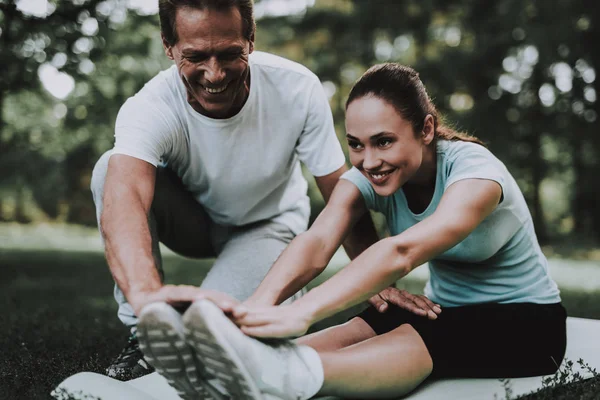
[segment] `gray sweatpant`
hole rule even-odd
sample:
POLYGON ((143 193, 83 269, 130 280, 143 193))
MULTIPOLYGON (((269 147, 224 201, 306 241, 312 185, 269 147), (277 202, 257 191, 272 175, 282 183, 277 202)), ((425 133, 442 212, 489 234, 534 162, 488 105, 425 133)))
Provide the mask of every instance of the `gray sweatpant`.
MULTIPOLYGON (((183 186, 176 174, 168 168, 157 167, 155 193, 149 217, 153 256, 162 280, 164 276, 159 245, 159 241, 175 252, 184 256, 194 258, 217 258, 201 285, 202 288, 222 291, 242 301, 248 298, 258 286, 282 251, 294 237, 294 233, 285 225, 267 220, 243 226, 233 227, 222 226, 213 222, 202 207, 183 186)), ((91 184, 99 227, 103 204, 104 183, 111 151, 102 156, 94 167, 91 184)), ((119 305, 118 316, 125 325, 132 327, 137 324, 137 318, 120 289, 115 285, 114 296, 119 305)), ((299 291, 290 301, 302 295, 299 291)))

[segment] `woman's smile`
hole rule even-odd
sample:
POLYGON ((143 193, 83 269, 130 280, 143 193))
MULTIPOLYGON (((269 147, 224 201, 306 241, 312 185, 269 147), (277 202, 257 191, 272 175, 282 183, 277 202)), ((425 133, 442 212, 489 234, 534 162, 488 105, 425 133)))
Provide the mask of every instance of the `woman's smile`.
POLYGON ((387 183, 388 179, 393 172, 396 171, 396 168, 392 169, 389 169, 384 171, 380 171, 374 172, 365 171, 365 173, 371 182, 376 185, 383 185, 387 183))

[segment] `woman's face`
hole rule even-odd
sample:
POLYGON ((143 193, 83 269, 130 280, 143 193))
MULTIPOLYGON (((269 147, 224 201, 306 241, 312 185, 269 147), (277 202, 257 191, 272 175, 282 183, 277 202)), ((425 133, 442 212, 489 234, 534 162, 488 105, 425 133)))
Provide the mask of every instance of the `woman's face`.
MULTIPOLYGON (((433 133, 416 135, 410 122, 404 119, 391 104, 377 97, 370 95, 352 101, 347 108, 346 115, 346 128, 350 159, 351 163, 369 180, 377 194, 381 196, 390 196, 416 175, 422 165, 424 154, 433 137, 433 133)), ((433 123, 430 116, 426 120, 424 131, 433 131, 433 123)))

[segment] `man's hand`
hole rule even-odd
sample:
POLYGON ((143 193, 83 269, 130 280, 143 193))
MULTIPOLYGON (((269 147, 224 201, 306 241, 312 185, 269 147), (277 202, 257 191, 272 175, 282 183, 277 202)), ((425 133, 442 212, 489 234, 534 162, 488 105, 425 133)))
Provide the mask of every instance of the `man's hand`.
POLYGON ((197 299, 208 299, 212 301, 226 313, 230 313, 235 305, 239 303, 237 300, 224 293, 210 290, 203 290, 196 286, 188 285, 165 285, 153 291, 130 293, 127 299, 138 316, 145 305, 155 302, 165 302, 178 309, 184 309, 197 299))
POLYGON ((415 295, 411 294, 405 290, 400 290, 392 287, 388 287, 376 295, 369 299, 369 303, 382 313, 388 310, 389 304, 392 304, 421 316, 426 317, 433 320, 437 319, 438 314, 442 312, 441 306, 434 303, 425 296, 423 295, 415 295))

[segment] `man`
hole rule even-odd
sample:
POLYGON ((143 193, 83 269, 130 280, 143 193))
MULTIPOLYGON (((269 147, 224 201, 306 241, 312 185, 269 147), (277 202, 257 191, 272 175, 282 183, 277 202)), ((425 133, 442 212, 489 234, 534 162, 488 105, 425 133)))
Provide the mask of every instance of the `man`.
MULTIPOLYGON (((302 161, 313 175, 324 198, 328 199, 339 176, 346 170, 343 153, 336 137, 327 98, 317 77, 301 65, 266 53, 253 52, 255 27, 251 0, 159 0, 159 12, 162 38, 166 54, 176 65, 157 75, 122 106, 116 122, 114 148, 102 156, 94 169, 92 187, 99 224, 104 240, 107 261, 115 281, 115 297, 119 305, 119 319, 133 331, 127 346, 107 371, 107 375, 126 380, 150 373, 153 369, 144 362, 135 337, 136 316, 145 304, 158 301, 174 304, 193 300, 200 292, 199 287, 163 285, 159 240, 177 253, 190 257, 217 257, 201 288, 220 290, 242 301, 252 294, 280 253, 293 237, 307 228, 309 205, 306 182, 302 175, 298 160, 302 161)), ((358 252, 374 240, 372 235, 364 244, 355 246, 358 252)), ((373 232, 372 225, 367 224, 365 238, 373 232)))
MULTIPOLYGON (((336 137, 327 98, 317 77, 303 66, 276 56, 254 51, 255 26, 252 0, 159 0, 161 34, 166 55, 174 61, 174 66, 160 73, 122 106, 115 124, 115 147, 101 157, 94 169, 91 185, 108 264, 116 283, 114 294, 119 306, 118 318, 133 331, 128 344, 107 370, 108 375, 125 381, 149 373, 153 370, 143 359, 135 333, 138 313, 148 303, 188 304, 208 289, 219 290, 242 302, 251 296, 279 255, 296 234, 306 230, 310 211, 306 182, 300 170, 299 159, 314 176, 324 199, 328 199, 338 179, 346 170, 343 153, 336 137), (185 285, 164 285, 159 241, 181 255, 196 258, 217 257, 201 288, 185 285)), ((377 240, 370 217, 359 222, 345 242, 346 251, 352 259, 377 240)), ((387 301, 421 313, 426 308, 397 291, 388 289, 370 301, 384 311, 387 301)))

